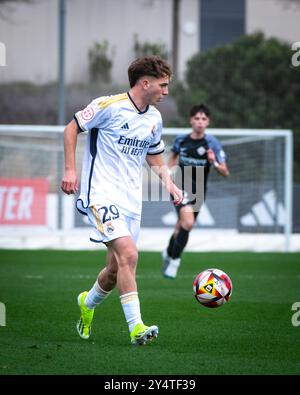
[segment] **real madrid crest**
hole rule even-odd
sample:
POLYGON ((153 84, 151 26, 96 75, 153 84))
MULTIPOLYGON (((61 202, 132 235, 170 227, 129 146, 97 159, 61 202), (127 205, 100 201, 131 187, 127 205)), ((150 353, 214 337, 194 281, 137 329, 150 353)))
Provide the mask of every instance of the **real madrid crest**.
POLYGON ((109 234, 113 233, 115 228, 114 227, 112 223, 113 222, 108 222, 106 225, 106 229, 109 234))

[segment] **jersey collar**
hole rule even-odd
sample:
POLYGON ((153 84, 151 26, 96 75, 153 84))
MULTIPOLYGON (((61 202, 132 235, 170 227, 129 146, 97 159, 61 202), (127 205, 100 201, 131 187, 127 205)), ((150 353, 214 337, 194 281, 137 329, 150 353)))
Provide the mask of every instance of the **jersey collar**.
POLYGON ((144 111, 140 111, 139 108, 138 108, 133 100, 130 95, 128 91, 127 93, 128 97, 130 101, 134 107, 135 109, 138 113, 139 114, 143 114, 147 112, 149 108, 149 105, 147 105, 145 110, 144 111))
POLYGON ((198 139, 194 139, 191 137, 192 131, 189 135, 190 140, 194 141, 201 140, 206 138, 206 131, 201 138, 198 139))

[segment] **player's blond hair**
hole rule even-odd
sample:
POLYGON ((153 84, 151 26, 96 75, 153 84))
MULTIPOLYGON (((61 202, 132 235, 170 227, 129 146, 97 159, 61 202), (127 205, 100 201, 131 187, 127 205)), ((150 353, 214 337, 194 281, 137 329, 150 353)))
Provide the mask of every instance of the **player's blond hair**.
POLYGON ((146 57, 139 58, 133 61, 130 65, 128 69, 128 74, 130 86, 131 88, 136 85, 137 81, 142 77, 148 76, 152 76, 156 78, 168 77, 171 78, 172 74, 171 66, 164 60, 158 56, 144 56, 146 57))

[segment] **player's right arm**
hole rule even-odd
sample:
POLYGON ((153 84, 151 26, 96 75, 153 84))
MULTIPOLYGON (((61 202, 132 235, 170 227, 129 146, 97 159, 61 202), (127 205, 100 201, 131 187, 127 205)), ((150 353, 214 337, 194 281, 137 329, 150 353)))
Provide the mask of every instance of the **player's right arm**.
MULTIPOLYGON (((78 133, 84 132, 88 132, 95 127, 100 125, 105 126, 111 117, 111 102, 116 101, 116 97, 108 97, 105 96, 94 99, 85 109, 79 111, 74 115, 74 119, 67 125, 64 131, 64 141, 65 163, 65 172, 61 184, 62 190, 67 194, 72 194, 78 192, 78 182, 76 174, 76 161, 75 157, 78 133)), ((125 96, 125 94, 117 96, 117 100, 121 97, 125 96)))
POLYGON ((64 175, 61 182, 61 189, 67 194, 72 194, 77 192, 78 188, 78 182, 76 172, 76 159, 75 153, 76 155, 77 136, 79 131, 77 124, 74 119, 65 127, 64 133, 64 143, 65 165, 65 170, 64 175))

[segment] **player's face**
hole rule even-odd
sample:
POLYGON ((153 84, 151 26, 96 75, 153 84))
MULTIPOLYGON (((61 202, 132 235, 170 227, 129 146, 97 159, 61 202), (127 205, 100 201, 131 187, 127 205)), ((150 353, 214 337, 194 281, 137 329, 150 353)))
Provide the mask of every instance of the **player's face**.
POLYGON ((163 77, 158 79, 153 77, 148 77, 147 80, 148 81, 147 88, 145 92, 146 98, 149 105, 155 105, 162 101, 164 97, 168 95, 169 91, 168 92, 169 84, 169 77, 163 77))
POLYGON ((203 133, 208 125, 209 125, 209 119, 206 115, 206 114, 202 112, 198 112, 198 113, 191 117, 190 118, 190 123, 194 132, 197 133, 203 133))

